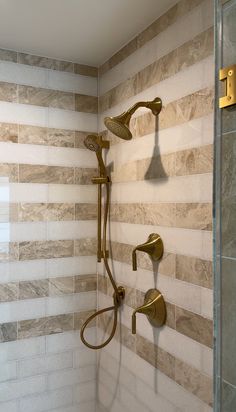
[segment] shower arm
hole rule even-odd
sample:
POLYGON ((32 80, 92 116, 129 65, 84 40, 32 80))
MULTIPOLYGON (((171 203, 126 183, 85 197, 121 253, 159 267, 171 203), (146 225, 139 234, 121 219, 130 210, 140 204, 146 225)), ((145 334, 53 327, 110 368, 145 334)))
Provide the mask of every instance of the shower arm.
POLYGON ((127 113, 127 117, 129 116, 131 117, 136 110, 141 107, 145 107, 151 110, 154 116, 159 114, 162 107, 162 103, 160 98, 158 97, 151 101, 143 101, 135 103, 126 113, 127 113))

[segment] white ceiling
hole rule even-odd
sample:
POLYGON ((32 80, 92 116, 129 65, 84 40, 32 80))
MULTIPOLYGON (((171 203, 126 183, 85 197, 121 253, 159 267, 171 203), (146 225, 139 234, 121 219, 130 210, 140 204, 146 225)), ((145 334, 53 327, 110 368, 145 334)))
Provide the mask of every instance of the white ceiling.
POLYGON ((38 55, 73 61, 96 66, 101 64, 170 7, 178 0, 0 0, 0 48, 10 49, 38 55))

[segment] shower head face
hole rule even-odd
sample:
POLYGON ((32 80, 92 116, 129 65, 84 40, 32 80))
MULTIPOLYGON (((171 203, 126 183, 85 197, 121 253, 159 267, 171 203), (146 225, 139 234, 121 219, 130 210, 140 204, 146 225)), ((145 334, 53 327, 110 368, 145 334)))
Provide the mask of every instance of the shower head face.
POLYGON ((86 148, 92 151, 97 152, 100 150, 101 150, 101 148, 98 142, 97 136, 93 135, 88 135, 84 140, 84 144, 86 148))
POLYGON ((125 140, 129 140, 132 139, 132 134, 129 129, 128 124, 129 123, 126 118, 125 120, 127 121, 122 121, 122 114, 121 116, 113 117, 106 117, 104 120, 105 125, 110 132, 111 132, 120 138, 125 140))

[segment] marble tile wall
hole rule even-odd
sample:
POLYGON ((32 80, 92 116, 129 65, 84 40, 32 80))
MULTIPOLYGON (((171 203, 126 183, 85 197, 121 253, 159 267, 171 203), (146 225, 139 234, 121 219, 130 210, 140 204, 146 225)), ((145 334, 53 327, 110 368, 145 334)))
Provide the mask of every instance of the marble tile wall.
MULTIPOLYGON (((0 49, 0 94, 1 116, 0 123, 0 324, 0 356, 1 362, 0 385, 0 410, 12 412, 53 410, 95 412, 96 359, 92 353, 81 345, 79 331, 85 319, 95 311, 97 280, 96 271, 96 188, 91 185, 91 177, 97 174, 97 165, 95 156, 84 148, 83 141, 88 132, 97 132, 97 68, 0 49)), ((96 334, 95 323, 90 322, 88 332, 89 339, 93 342, 96 334)))
MULTIPOLYGON (((107 157, 112 179, 109 243, 113 261, 112 266, 118 283, 125 286, 126 294, 115 339, 98 357, 98 402, 102 412, 138 411, 193 412, 212 412, 213 317, 212 234, 213 109, 214 103, 213 22, 212 2, 208 0, 188 1, 181 0, 173 7, 102 65, 99 71, 99 119, 100 132, 112 142, 107 157), (158 119, 146 110, 136 112, 130 123, 133 139, 129 141, 123 141, 104 129, 103 116, 118 115, 137 101, 152 99, 159 95, 164 103, 158 119), (137 336, 131 335, 131 317, 133 309, 143 303, 145 291, 154 287, 161 290, 167 303, 167 324, 159 330, 153 329, 144 315, 137 315, 137 336), (162 261, 156 265, 142 252, 138 252, 138 272, 132 272, 131 261, 132 248, 137 244, 143 243, 151 232, 159 233, 163 237, 165 251, 162 261)), ((98 303, 100 308, 112 305, 112 291, 103 267, 98 265, 98 303)), ((98 338, 105 339, 113 322, 108 315, 98 322, 98 338)))

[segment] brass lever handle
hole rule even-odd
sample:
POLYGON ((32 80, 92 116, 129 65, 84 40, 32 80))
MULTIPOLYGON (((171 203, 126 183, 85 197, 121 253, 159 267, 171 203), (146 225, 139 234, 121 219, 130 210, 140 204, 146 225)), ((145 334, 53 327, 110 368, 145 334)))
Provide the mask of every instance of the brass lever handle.
POLYGON ((132 253, 132 260, 133 270, 136 271, 137 269, 137 260, 136 251, 142 251, 148 253, 152 259, 152 260, 156 261, 160 260, 163 255, 164 249, 163 243, 161 238, 158 234, 154 233, 153 233, 151 234, 150 234, 146 242, 135 247, 132 253))
POLYGON ((136 314, 141 313, 145 314, 148 318, 149 322, 155 327, 159 327, 163 326, 166 320, 166 307, 165 302, 163 296, 158 289, 151 289, 147 291, 145 296, 143 305, 135 309, 132 315, 132 334, 136 334, 136 314))

